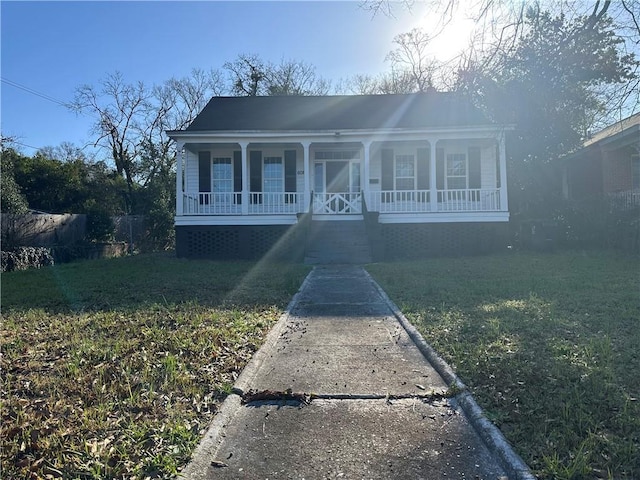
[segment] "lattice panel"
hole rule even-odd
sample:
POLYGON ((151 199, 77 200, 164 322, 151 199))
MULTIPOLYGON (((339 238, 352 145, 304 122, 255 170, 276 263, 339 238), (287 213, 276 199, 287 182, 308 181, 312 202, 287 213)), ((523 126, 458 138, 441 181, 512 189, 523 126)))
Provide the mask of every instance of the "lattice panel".
POLYGON ((239 251, 239 232, 236 230, 191 230, 186 232, 187 250, 187 256, 192 257, 234 258, 238 257, 239 251))
POLYGON ((265 229, 255 229, 250 232, 249 242, 250 252, 252 252, 253 256, 262 256, 270 250, 272 246, 276 244, 283 233, 280 229, 267 228, 265 229))
POLYGON ((404 224, 384 225, 381 232, 386 259, 440 256, 452 256, 485 253, 504 248, 503 235, 504 226, 492 224, 459 223, 461 224, 404 224))

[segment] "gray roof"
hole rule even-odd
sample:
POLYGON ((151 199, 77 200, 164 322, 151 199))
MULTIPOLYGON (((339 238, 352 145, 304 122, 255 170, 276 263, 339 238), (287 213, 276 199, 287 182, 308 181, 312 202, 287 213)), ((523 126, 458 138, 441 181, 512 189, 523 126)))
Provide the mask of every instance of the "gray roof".
POLYGON ((185 131, 319 131, 347 129, 410 128, 450 127, 491 125, 490 121, 466 99, 454 93, 431 92, 427 93, 383 95, 318 96, 225 97, 213 97, 185 131))

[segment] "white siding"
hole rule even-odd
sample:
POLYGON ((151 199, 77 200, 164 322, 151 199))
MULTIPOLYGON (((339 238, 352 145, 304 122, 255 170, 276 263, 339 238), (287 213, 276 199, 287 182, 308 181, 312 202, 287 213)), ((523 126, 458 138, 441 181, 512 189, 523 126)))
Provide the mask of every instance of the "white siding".
POLYGON ((187 150, 186 152, 185 167, 185 192, 190 193, 198 193, 198 153, 192 153, 187 150))
POLYGON ((496 178, 496 148, 495 145, 483 148, 481 152, 481 188, 487 189, 490 188, 496 188, 497 183, 496 178))

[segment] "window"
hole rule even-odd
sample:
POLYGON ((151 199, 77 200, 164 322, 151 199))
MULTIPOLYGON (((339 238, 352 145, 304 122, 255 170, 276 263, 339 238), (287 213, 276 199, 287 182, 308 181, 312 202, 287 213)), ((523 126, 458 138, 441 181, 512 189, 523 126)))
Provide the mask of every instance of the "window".
POLYGON ((351 169, 350 192, 352 193, 359 193, 361 190, 361 182, 360 163, 353 162, 351 165, 351 169))
POLYGON ((221 157, 212 158, 212 189, 214 202, 227 202, 231 200, 233 189, 233 172, 231 158, 221 157))
POLYGON ((263 165, 263 192, 284 192, 284 170, 282 161, 282 157, 265 157, 263 165))
POLYGON ((317 193, 324 193, 324 163, 315 163, 314 168, 314 191, 317 193))
POLYGON ((452 190, 459 189, 467 189, 467 161, 465 153, 458 153, 456 154, 447 154, 446 161, 446 189, 452 190))
POLYGON ((396 155, 395 160, 395 180, 396 184, 395 186, 396 190, 415 190, 415 160, 414 155, 396 155))

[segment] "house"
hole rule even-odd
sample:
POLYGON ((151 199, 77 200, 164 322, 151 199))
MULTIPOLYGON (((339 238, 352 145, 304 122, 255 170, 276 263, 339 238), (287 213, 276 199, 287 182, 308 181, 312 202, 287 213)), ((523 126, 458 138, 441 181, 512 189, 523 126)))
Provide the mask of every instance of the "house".
POLYGON ((611 197, 624 206, 640 205, 640 112, 613 124, 598 132, 586 141, 581 149, 566 157, 562 165, 563 169, 563 194, 565 199, 577 201, 600 197, 604 195, 611 197))
POLYGON ((254 258, 278 251, 294 258, 313 257, 313 250, 334 250, 332 261, 363 261, 427 255, 458 254, 502 248, 509 218, 506 175, 505 126, 492 123, 465 99, 456 94, 431 92, 418 94, 330 96, 214 97, 185 130, 167 132, 177 143, 176 249, 179 257, 254 258))

